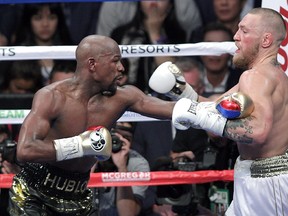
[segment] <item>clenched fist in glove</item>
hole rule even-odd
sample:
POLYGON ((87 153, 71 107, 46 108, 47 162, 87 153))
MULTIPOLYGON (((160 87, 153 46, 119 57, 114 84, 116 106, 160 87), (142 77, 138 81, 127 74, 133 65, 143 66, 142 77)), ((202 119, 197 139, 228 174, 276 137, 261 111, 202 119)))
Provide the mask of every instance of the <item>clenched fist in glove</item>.
POLYGON ((150 88, 159 93, 164 94, 165 94, 173 100, 178 100, 181 98, 187 98, 198 101, 198 95, 192 87, 188 84, 186 82, 183 76, 181 71, 176 65, 171 62, 168 61, 163 63, 156 69, 152 75, 149 80, 149 84, 150 88))
POLYGON ((54 140, 54 146, 56 150, 56 157, 57 161, 68 160, 68 159, 77 158, 85 156, 94 156, 100 161, 108 160, 110 158, 112 150, 112 140, 110 132, 106 128, 101 126, 93 127, 88 129, 88 130, 77 136, 66 138, 54 140))
POLYGON ((246 117, 251 114, 254 108, 254 105, 252 100, 249 96, 245 94, 240 92, 236 92, 219 98, 216 102, 216 108, 222 115, 223 116, 229 119, 240 118, 246 117))
POLYGON ((222 136, 228 117, 229 119, 242 118, 247 117, 253 111, 254 105, 250 97, 242 93, 237 92, 227 96, 220 98, 216 102, 199 102, 195 101, 185 98, 179 100, 175 105, 173 111, 172 120, 173 124, 177 129, 184 130, 188 129, 190 127, 201 129, 203 129, 216 135, 222 136))
POLYGON ((203 129, 211 132, 216 135, 222 136, 227 120, 226 118, 219 114, 215 107, 215 102, 199 102, 185 98, 181 98, 175 105, 173 111, 172 120, 173 124, 176 128, 181 130, 185 130, 191 127, 198 129, 203 129))

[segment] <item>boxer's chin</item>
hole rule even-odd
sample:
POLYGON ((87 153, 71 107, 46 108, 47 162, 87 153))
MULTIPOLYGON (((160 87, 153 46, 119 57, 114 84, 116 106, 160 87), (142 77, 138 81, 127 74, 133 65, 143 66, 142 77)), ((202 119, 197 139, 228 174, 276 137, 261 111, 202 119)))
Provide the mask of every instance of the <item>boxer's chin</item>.
POLYGON ((117 85, 112 85, 106 90, 102 91, 102 95, 108 96, 112 96, 115 95, 115 94, 117 90, 117 85))
POLYGON ((240 57, 240 56, 235 55, 233 58, 233 63, 236 68, 242 69, 246 70, 248 66, 248 64, 245 60, 245 59, 240 57))

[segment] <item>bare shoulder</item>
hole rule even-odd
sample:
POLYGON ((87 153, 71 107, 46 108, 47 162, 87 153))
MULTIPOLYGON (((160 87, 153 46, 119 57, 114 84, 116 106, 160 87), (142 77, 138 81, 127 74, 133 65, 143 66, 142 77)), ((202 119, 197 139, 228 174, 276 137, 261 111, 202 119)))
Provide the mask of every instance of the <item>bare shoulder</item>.
POLYGON ((131 100, 136 99, 140 97, 146 96, 141 90, 136 87, 132 85, 123 85, 125 86, 118 87, 118 88, 117 92, 118 90, 119 95, 124 97, 128 99, 126 100, 131 100))
POLYGON ((275 68, 272 67, 268 69, 267 67, 263 66, 257 66, 257 67, 244 71, 241 76, 239 81, 241 84, 245 83, 251 85, 256 84, 261 81, 262 82, 266 80, 270 80, 270 82, 272 77, 273 79, 273 68, 275 72, 275 68))
POLYGON ((54 116, 58 114, 61 109, 61 108, 65 102, 66 98, 65 93, 59 89, 56 85, 50 85, 44 87, 35 93, 31 110, 35 112, 35 111, 40 112, 49 112, 49 114, 47 113, 50 116, 54 116))
POLYGON ((278 85, 282 82, 283 82, 283 78, 286 79, 285 74, 281 69, 282 68, 269 64, 263 64, 251 69, 244 71, 240 78, 239 82, 239 86, 240 90, 249 94, 253 94, 257 92, 268 93, 272 93, 278 85))

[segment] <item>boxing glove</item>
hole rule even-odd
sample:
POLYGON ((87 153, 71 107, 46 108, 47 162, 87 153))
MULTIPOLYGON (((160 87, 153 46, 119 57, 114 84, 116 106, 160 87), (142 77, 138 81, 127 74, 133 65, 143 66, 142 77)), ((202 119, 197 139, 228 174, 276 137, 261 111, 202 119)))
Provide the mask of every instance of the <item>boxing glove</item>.
POLYGON ((59 161, 65 160, 87 156, 94 156, 100 161, 108 160, 110 158, 112 150, 112 140, 110 132, 106 128, 101 126, 91 127, 86 131, 77 136, 66 138, 61 139, 57 139, 53 141, 56 152, 56 160, 59 161))
POLYGON ((252 100, 249 96, 245 94, 240 92, 236 92, 219 98, 216 102, 216 109, 220 112, 222 116, 229 119, 242 118, 246 117, 250 115, 254 109, 254 104, 252 100))
POLYGON ((152 75, 149 80, 149 84, 150 88, 157 92, 162 94, 166 94, 171 99, 176 101, 180 99, 181 98, 189 98, 192 100, 198 100, 198 95, 195 91, 190 85, 186 83, 184 76, 183 76, 181 71, 176 65, 169 61, 167 61, 158 66, 157 68, 152 75))
POLYGON ((178 129, 185 130, 191 127, 198 129, 203 129, 216 135, 222 136, 228 118, 223 117, 215 108, 215 102, 200 102, 194 101, 186 98, 182 98, 176 103, 173 109, 172 120, 173 125, 178 129))

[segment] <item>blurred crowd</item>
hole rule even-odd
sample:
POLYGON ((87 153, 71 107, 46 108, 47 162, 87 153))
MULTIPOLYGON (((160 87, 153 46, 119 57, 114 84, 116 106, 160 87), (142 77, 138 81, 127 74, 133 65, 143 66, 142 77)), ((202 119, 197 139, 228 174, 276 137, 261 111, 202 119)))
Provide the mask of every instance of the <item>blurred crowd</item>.
MULTIPOLYGON (((232 41, 240 20, 249 10, 255 7, 261 7, 261 0, 158 0, 153 1, 128 1, 72 3, 10 4, 0 4, 0 46, 43 46, 76 45, 87 35, 96 34, 110 36, 120 45, 147 44, 180 44, 187 43, 232 41)), ((221 170, 232 169, 238 154, 236 144, 227 139, 217 137, 202 130, 191 128, 185 131, 176 130, 172 126, 170 121, 154 121, 152 122, 129 122, 117 124, 113 132, 118 138, 118 144, 124 145, 126 153, 123 157, 119 156, 119 151, 114 151, 110 160, 102 164, 97 164, 91 172, 112 171, 119 171, 123 169, 127 171, 193 170, 221 170)), ((176 64, 182 71, 186 81, 201 95, 208 97, 214 97, 226 91, 236 84, 242 72, 232 66, 230 53, 219 56, 163 56, 122 58, 125 69, 121 85, 129 84, 136 86, 146 93, 162 99, 169 100, 166 96, 154 92, 149 88, 148 81, 154 70, 163 62, 170 61, 176 64)), ((173 185, 160 187, 144 186, 130 187, 131 199, 135 204, 130 208, 122 209, 122 212, 129 211, 136 215, 144 216, 171 215, 223 215, 231 201, 233 193, 233 182, 212 182, 208 184, 186 185, 173 185), (227 197, 219 200, 214 196, 220 191, 227 197)), ((75 60, 66 60, 44 59, 36 60, 0 61, 0 98, 19 94, 32 96, 35 92, 44 86, 73 77, 77 65, 75 60)), ((0 126, 0 157, 1 173, 17 173, 22 165, 17 163, 17 159, 3 154, 9 152, 4 146, 9 142, 17 143, 20 125, 8 124, 0 126)), ((95 188, 95 198, 94 203, 99 209, 99 215, 117 215, 122 205, 117 205, 115 197, 119 188, 106 188, 102 190, 95 188)), ((0 215, 6 215, 7 198, 8 194, 7 190, 1 189, 0 215)))

